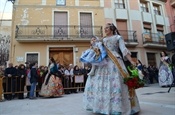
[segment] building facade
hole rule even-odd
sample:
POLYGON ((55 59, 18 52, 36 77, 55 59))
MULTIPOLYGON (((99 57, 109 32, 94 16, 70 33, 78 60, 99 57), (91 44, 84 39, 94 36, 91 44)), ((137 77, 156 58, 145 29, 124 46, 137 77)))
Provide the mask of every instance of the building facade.
POLYGON ((167 0, 167 2, 165 4, 166 9, 167 13, 168 18, 169 16, 169 21, 170 23, 169 24, 170 28, 170 32, 175 32, 175 0, 167 0))
POLYGON ((26 62, 26 61, 31 62, 37 61, 41 65, 48 65, 49 57, 53 57, 56 61, 66 66, 70 64, 81 65, 79 61, 79 57, 83 51, 90 47, 90 38, 94 35, 100 37, 104 36, 101 34, 103 33, 102 24, 104 24, 104 13, 101 1, 99 0, 92 1, 82 0, 34 0, 30 1, 22 0, 18 0, 14 2, 13 11, 13 22, 12 26, 13 30, 12 34, 13 38, 11 42, 12 47, 11 48, 10 59, 13 63, 18 64, 26 62))
MULTIPOLYGON (((122 33, 122 31, 118 31, 123 35, 127 45, 132 44, 130 48, 131 51, 133 55, 133 58, 137 58, 141 60, 143 64, 159 66, 160 60, 160 52, 164 50, 166 51, 166 45, 165 34, 169 33, 170 31, 170 27, 169 16, 170 14, 172 18, 173 17, 175 13, 171 11, 172 15, 167 12, 167 7, 171 6, 171 10, 173 10, 172 5, 168 6, 165 4, 170 4, 171 1, 161 0, 112 0, 106 4, 104 8, 105 22, 112 22, 116 25, 119 30, 127 30, 128 32, 127 31, 128 36, 126 36, 126 33, 122 33), (133 45, 133 40, 129 37, 129 32, 132 31, 136 31, 137 44, 133 45)), ((172 55, 170 51, 169 53, 171 55, 172 55)))
MULTIPOLYGON (((49 57, 54 57, 54 59, 64 65, 68 65, 71 63, 75 65, 81 65, 79 58, 83 51, 89 47, 89 41, 92 35, 97 35, 95 36, 101 37, 105 36, 104 33, 103 28, 106 23, 110 22, 114 23, 117 27, 120 33, 123 37, 125 41, 127 46, 132 53, 133 59, 140 59, 144 65, 153 65, 158 66, 160 61, 160 52, 166 49, 166 45, 165 34, 169 33, 172 27, 169 15, 174 16, 174 9, 172 4, 172 0, 166 0, 168 1, 160 0, 38 0, 32 1, 20 0, 16 0, 13 7, 12 26, 12 35, 10 55, 10 61, 16 64, 23 63, 27 61, 31 62, 34 61, 38 61, 39 65, 47 65, 48 63, 49 57), (166 5, 170 5, 172 9, 170 15, 166 5)), ((172 56, 171 52, 168 53, 172 56)))

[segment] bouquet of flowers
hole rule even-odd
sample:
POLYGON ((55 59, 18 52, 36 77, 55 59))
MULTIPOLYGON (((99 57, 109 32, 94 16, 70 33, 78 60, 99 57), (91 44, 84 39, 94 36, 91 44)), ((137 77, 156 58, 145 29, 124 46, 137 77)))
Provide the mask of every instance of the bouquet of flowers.
POLYGON ((128 77, 124 78, 124 82, 128 87, 130 89, 136 89, 144 86, 144 81, 143 80, 139 78, 139 72, 137 68, 136 67, 132 67, 132 70, 129 65, 127 68, 130 72, 132 74, 128 77))
POLYGON ((173 64, 172 63, 168 65, 169 69, 172 70, 173 68, 173 64))

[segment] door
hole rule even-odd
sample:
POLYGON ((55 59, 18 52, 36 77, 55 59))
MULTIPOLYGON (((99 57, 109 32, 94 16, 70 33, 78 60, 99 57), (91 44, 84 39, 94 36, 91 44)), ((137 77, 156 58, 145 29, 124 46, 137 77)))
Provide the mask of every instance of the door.
POLYGON ((147 53, 148 65, 151 65, 156 66, 157 65, 156 62, 156 58, 155 53, 147 53))
POLYGON ((73 48, 61 48, 55 47, 57 48, 50 48, 49 51, 49 57, 53 57, 54 58, 56 62, 58 62, 64 66, 66 67, 70 65, 68 64, 73 64, 73 48))

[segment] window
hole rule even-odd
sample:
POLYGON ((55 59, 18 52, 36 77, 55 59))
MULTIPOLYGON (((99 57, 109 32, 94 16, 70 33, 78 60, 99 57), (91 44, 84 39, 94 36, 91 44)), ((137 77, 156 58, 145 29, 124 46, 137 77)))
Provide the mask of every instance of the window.
POLYGON ((151 24, 149 23, 143 23, 144 28, 144 32, 143 37, 145 41, 152 41, 151 30, 151 24))
POLYGON ((140 3, 141 11, 145 12, 149 12, 148 9, 147 3, 140 3))
POLYGON ((157 66, 156 65, 156 60, 155 53, 147 53, 148 66, 149 65, 157 66))
POLYGON ((54 29, 54 37, 68 37, 68 17, 67 19, 68 15, 67 17, 67 12, 54 12, 54 26, 55 24, 54 29))
POLYGON ((157 31, 160 36, 164 35, 163 32, 164 31, 157 30, 157 31))
POLYGON ((157 25, 156 28, 157 26, 157 31, 159 39, 160 40, 164 41, 164 39, 165 39, 163 26, 157 25))
POLYGON ((89 37, 87 38, 92 37, 93 33, 92 26, 92 14, 90 13, 80 13, 80 35, 82 38, 89 37))
POLYGON ((145 28, 144 29, 144 33, 146 33, 150 34, 151 33, 151 29, 145 28))
POLYGON ((160 8, 160 6, 158 5, 153 5, 154 13, 156 15, 161 15, 160 8))
POLYGON ((117 28, 119 29, 119 33, 123 36, 124 40, 128 40, 129 35, 128 34, 127 24, 127 20, 116 20, 117 28))
POLYGON ((26 62, 28 62, 32 63, 37 62, 38 64, 38 53, 27 53, 26 56, 26 62))
POLYGON ((120 9, 125 9, 125 5, 124 0, 115 0, 114 4, 115 2, 115 8, 120 9))
POLYGON ((149 23, 143 23, 144 29, 144 33, 151 33, 151 24, 149 23))
POLYGON ((133 61, 136 62, 137 60, 137 52, 131 52, 131 56, 133 61))
POLYGON ((157 25, 156 28, 157 28, 157 32, 159 32, 163 33, 164 30, 163 26, 159 25, 157 25))
POLYGON ((66 0, 56 0, 56 5, 61 6, 65 6, 66 4, 66 0))

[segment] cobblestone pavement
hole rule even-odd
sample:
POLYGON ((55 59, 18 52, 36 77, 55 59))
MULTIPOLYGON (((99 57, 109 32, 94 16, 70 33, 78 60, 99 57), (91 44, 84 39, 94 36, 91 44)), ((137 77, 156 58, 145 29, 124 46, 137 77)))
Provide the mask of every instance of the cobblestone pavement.
MULTIPOLYGON (((74 94, 64 95, 64 96, 57 98, 38 98, 34 100, 31 100, 27 99, 21 100, 15 99, 10 101, 6 101, 0 102, 0 115, 100 115, 98 114, 94 114, 91 112, 84 110, 82 106, 82 98, 83 92, 78 92, 80 93, 74 94)), ((157 85, 159 84, 154 84, 147 87, 141 88, 136 90, 139 100, 141 108, 141 111, 139 115, 175 115, 175 87, 172 88, 168 94, 168 88, 161 88, 157 85)))

